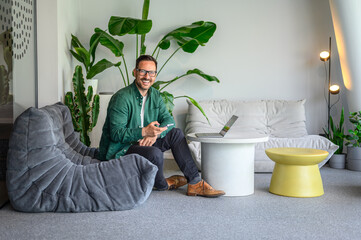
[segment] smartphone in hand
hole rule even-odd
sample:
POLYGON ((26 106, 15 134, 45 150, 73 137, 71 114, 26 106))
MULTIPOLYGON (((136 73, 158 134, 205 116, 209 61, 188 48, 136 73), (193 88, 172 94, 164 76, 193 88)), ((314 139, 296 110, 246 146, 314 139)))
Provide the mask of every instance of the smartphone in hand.
POLYGON ((169 127, 174 125, 174 123, 169 123, 171 124, 168 124, 164 126, 158 125, 154 125, 157 127, 169 127))

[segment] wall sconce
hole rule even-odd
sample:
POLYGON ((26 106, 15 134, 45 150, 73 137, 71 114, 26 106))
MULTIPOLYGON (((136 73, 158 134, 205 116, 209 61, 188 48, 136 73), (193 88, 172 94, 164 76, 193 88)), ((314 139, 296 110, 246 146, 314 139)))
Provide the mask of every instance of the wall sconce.
POLYGON ((335 84, 336 85, 331 85, 331 37, 329 37, 329 50, 327 51, 322 51, 320 54, 320 60, 324 62, 325 63, 326 77, 326 81, 328 81, 328 88, 327 86, 328 92, 328 98, 326 101, 328 105, 328 126, 327 128, 329 132, 330 130, 330 111, 333 105, 334 105, 339 101, 340 97, 341 96, 338 96, 338 100, 333 104, 331 106, 331 98, 330 100, 331 94, 335 95, 339 93, 340 91, 340 86, 335 84), (328 78, 327 75, 326 62, 328 62, 328 78))

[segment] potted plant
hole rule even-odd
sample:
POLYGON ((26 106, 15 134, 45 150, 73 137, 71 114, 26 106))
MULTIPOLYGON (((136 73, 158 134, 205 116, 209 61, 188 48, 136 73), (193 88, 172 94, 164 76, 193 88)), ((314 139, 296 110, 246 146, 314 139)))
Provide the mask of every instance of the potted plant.
MULTIPOLYGON (((127 17, 120 17, 112 16, 109 21, 107 30, 103 30, 99 28, 95 28, 95 35, 99 36, 99 43, 110 50, 116 57, 121 57, 121 61, 115 65, 119 70, 125 86, 129 86, 130 82, 125 56, 123 52, 124 44, 116 38, 128 35, 134 35, 136 43, 135 57, 145 54, 147 49, 145 45, 146 34, 152 29, 152 21, 148 19, 150 0, 144 0, 142 14, 142 19, 138 19, 127 17)), ((198 21, 186 26, 180 27, 166 34, 157 44, 151 55, 157 59, 161 51, 169 50, 172 42, 178 45, 165 62, 160 65, 158 72, 158 76, 175 54, 181 50, 188 53, 194 53, 199 46, 204 46, 213 35, 216 29, 216 24, 212 22, 198 21)), ((159 90, 164 101, 171 115, 174 107, 173 101, 177 98, 188 98, 202 113, 208 119, 200 105, 192 98, 186 95, 180 96, 176 96, 164 90, 167 86, 176 81, 187 76, 194 74, 210 82, 219 82, 218 78, 207 74, 196 68, 187 71, 183 74, 167 81, 156 81, 152 86, 159 90)))
POLYGON ((361 117, 361 111, 357 111, 359 112, 350 112, 349 120, 354 126, 354 130, 350 129, 346 139, 347 143, 347 166, 348 170, 361 171, 361 117))
POLYGON ((97 80, 92 78, 96 76, 96 75, 113 66, 116 66, 121 63, 114 64, 107 60, 103 59, 95 63, 95 57, 96 49, 99 43, 102 33, 94 33, 90 39, 89 46, 90 46, 88 51, 75 35, 71 35, 71 44, 72 48, 70 51, 73 57, 83 64, 86 75, 86 82, 84 79, 81 66, 76 66, 72 80, 74 93, 68 91, 65 96, 65 103, 69 108, 71 112, 74 129, 80 133, 80 139, 85 145, 90 146, 91 143, 89 134, 95 126, 97 122, 99 114, 100 98, 97 92, 97 80))
POLYGON ((344 120, 344 108, 342 108, 341 112, 340 121, 338 125, 335 125, 332 117, 330 115, 330 129, 323 129, 326 138, 328 138, 328 139, 339 147, 336 151, 331 157, 329 161, 329 163, 330 167, 334 168, 338 168, 342 169, 345 168, 346 158, 345 154, 343 153, 343 149, 345 138, 346 140, 346 136, 344 133, 344 126, 343 128, 344 120))

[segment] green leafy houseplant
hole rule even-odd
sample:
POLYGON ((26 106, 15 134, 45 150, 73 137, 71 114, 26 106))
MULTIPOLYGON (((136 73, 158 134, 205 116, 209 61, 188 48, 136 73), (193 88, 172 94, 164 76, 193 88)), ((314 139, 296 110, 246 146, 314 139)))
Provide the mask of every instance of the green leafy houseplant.
POLYGON ((336 154, 341 154, 343 153, 343 149, 345 138, 346 140, 346 136, 344 133, 344 125, 343 127, 344 121, 344 108, 342 108, 340 119, 340 121, 338 125, 335 125, 332 117, 330 115, 330 130, 328 129, 323 129, 325 135, 330 141, 339 146, 339 147, 335 153, 336 154))
POLYGON ((84 80, 81 66, 76 66, 72 81, 74 90, 74 96, 72 92, 67 92, 65 96, 65 103, 69 108, 71 112, 72 120, 74 127, 75 131, 80 132, 80 139, 85 145, 90 146, 90 142, 89 133, 96 125, 99 113, 99 95, 95 94, 93 97, 93 91, 92 86, 89 86, 87 94, 85 94, 84 80))
POLYGON ((357 111, 359 112, 350 112, 349 121, 354 125, 354 129, 353 130, 351 129, 349 130, 349 134, 346 139, 348 145, 352 145, 354 147, 360 147, 361 145, 361 111, 357 111))
MULTIPOLYGON (((135 53, 136 58, 140 55, 146 54, 146 48, 145 44, 146 34, 149 33, 152 27, 152 21, 148 19, 150 0, 144 0, 143 4, 142 19, 138 19, 127 17, 121 17, 111 16, 108 25, 108 29, 105 31, 99 28, 95 28, 95 34, 99 34, 99 43, 107 48, 117 57, 122 57, 122 68, 119 63, 115 65, 119 70, 123 80, 124 86, 130 85, 129 73, 123 51, 124 45, 122 42, 115 38, 127 35, 135 35, 136 49, 135 53)), ((188 53, 194 53, 199 46, 204 46, 213 35, 216 29, 216 24, 211 22, 199 21, 186 26, 180 27, 166 34, 157 44, 151 55, 157 59, 161 51, 170 50, 171 42, 175 42, 178 46, 170 55, 158 70, 158 76, 175 54, 181 50, 188 53)), ((170 113, 172 113, 174 106, 173 99, 180 98, 188 98, 202 113, 208 119, 200 105, 192 98, 186 95, 182 96, 176 96, 164 90, 166 87, 184 77, 194 74, 210 82, 219 82, 218 78, 207 74, 196 68, 187 71, 183 74, 167 81, 156 81, 152 86, 159 90, 164 101, 170 113)))
POLYGON ((71 36, 72 40, 71 41, 71 45, 74 50, 71 49, 70 51, 73 57, 83 64, 86 72, 86 77, 87 79, 91 79, 98 74, 109 68, 113 66, 119 66, 121 62, 113 64, 109 61, 105 59, 103 59, 95 63, 95 57, 96 49, 99 43, 99 40, 102 34, 100 33, 94 33, 91 37, 89 45, 90 46, 89 50, 86 49, 76 36, 72 35, 71 36))

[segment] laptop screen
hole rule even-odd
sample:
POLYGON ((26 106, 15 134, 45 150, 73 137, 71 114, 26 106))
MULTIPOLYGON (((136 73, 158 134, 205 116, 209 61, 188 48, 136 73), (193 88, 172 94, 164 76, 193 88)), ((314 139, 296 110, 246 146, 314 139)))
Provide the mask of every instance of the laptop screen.
POLYGON ((225 125, 221 131, 220 132, 220 133, 223 137, 228 131, 234 123, 238 118, 238 116, 234 115, 233 115, 225 125))

